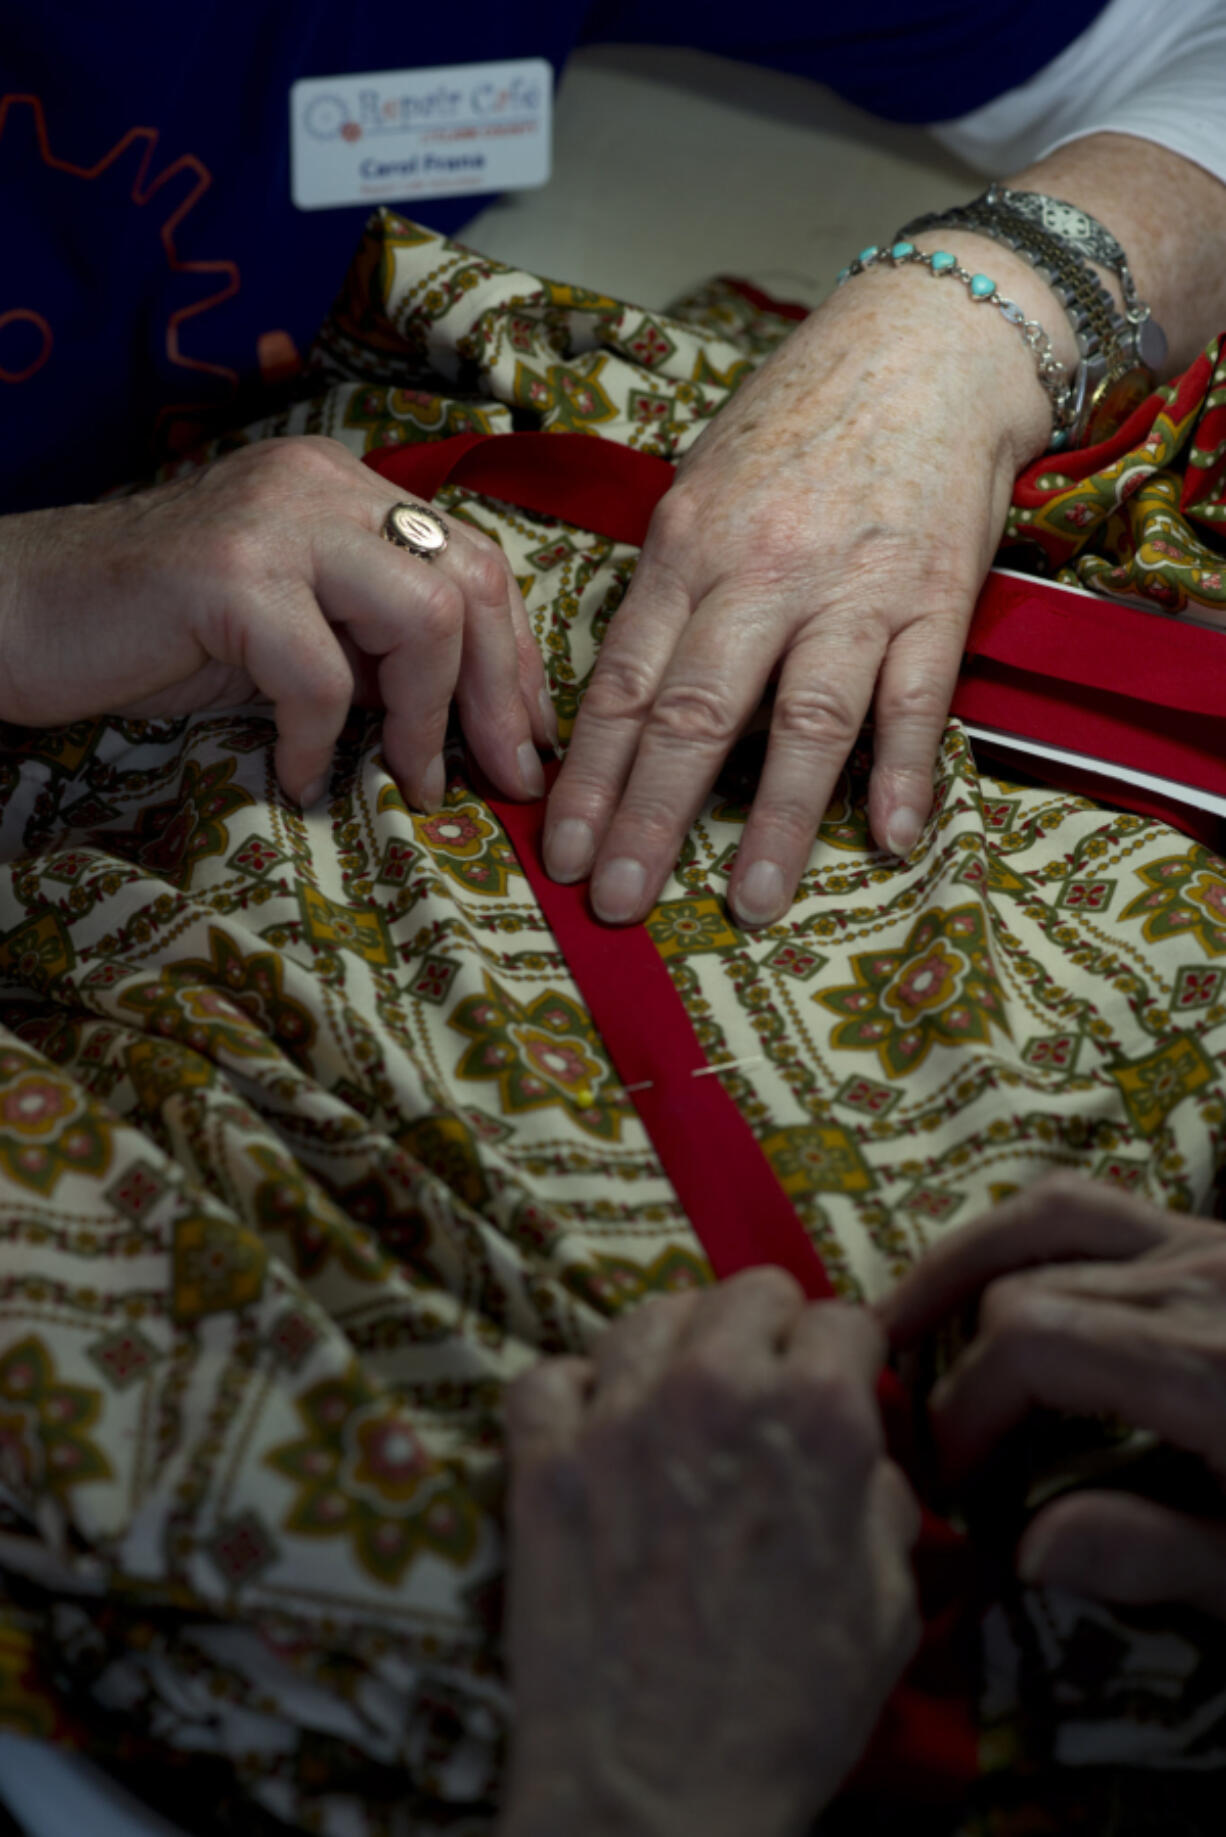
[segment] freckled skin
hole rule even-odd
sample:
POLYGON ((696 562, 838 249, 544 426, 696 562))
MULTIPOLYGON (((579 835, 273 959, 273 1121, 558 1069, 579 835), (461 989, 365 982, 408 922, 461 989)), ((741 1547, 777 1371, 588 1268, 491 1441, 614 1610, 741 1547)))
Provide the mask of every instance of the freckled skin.
MULTIPOLYGON (((649 910, 731 745, 753 717, 768 680, 779 679, 766 765, 729 885, 729 904, 744 923, 765 923, 785 913, 839 771, 872 705, 876 751, 868 815, 878 845, 906 853, 931 805, 932 770, 976 594, 998 544, 1016 472, 1047 448, 1052 414, 1031 353, 995 307, 974 303, 959 282, 910 267, 872 269, 829 297, 744 386, 695 443, 655 516, 632 586, 613 620, 548 812, 545 863, 562 880, 593 873, 592 902, 606 920, 637 921, 649 910), (634 860, 642 867, 636 899, 610 898, 612 865, 634 860), (754 879, 770 867, 774 894, 755 898, 754 879), (571 837, 564 855, 554 842, 563 823, 571 837)), ((1124 135, 1090 135, 1008 182, 1063 197, 1097 214, 1125 245, 1138 287, 1167 333, 1173 374, 1226 322, 1226 186, 1168 151, 1124 135)), ((1078 356, 1070 324, 1048 285, 1021 257, 977 234, 951 232, 919 238, 921 249, 946 248, 973 272, 981 270, 1050 334, 1056 354, 1071 372, 1078 356)))

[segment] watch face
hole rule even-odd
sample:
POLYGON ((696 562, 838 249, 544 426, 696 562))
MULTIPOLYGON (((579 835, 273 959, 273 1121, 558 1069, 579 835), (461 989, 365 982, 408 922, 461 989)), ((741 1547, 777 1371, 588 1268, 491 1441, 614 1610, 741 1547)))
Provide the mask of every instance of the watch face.
POLYGON ((1144 402, 1155 388, 1152 374, 1140 365, 1112 373, 1105 377, 1094 393, 1080 442, 1080 446, 1093 446, 1116 432, 1140 404, 1144 402))
POLYGON ((1043 226, 1050 233, 1078 242, 1089 237, 1093 227, 1093 220, 1084 212, 1071 205, 1055 199, 1045 199, 1042 217, 1043 226))

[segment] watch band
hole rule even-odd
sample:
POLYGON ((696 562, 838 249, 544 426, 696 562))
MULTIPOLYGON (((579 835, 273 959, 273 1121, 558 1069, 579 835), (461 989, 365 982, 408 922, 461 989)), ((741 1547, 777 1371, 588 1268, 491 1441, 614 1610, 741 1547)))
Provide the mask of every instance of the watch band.
POLYGON ((1157 371, 1165 360, 1167 343, 1162 330, 1153 319, 1150 305, 1140 300, 1124 249, 1107 227, 1082 208, 1047 194, 1018 190, 993 182, 979 202, 1006 209, 1014 216, 1024 218, 1089 260, 1116 273, 1125 300, 1125 318, 1140 329, 1135 346, 1138 357, 1148 368, 1157 371))
POLYGON ((1081 357, 1072 384, 1067 422, 1054 431, 1052 447, 1076 447, 1110 425, 1116 404, 1132 405, 1148 393, 1166 352, 1166 338, 1138 298, 1122 247, 1096 219, 1044 194, 1014 193, 1004 187, 995 187, 967 204, 913 220, 899 235, 907 236, 942 227, 960 227, 983 235, 1012 248, 1040 272, 1065 307, 1081 357), (1127 288, 1121 276, 1121 288, 1133 306, 1122 314, 1090 263, 1103 258, 1103 266, 1127 272, 1127 288), (1034 199, 1022 212, 1013 211, 1006 198, 1034 199))

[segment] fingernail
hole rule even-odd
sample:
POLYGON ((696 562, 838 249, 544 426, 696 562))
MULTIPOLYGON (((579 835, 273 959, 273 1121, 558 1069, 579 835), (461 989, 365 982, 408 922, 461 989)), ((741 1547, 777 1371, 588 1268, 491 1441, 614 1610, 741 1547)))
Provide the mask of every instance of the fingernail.
POLYGON ((300 801, 303 811, 311 811, 323 801, 327 793, 328 785, 327 780, 321 777, 310 782, 303 791, 300 801))
POLYGON ((446 791, 446 777, 444 759, 441 752, 430 761, 423 775, 421 785, 421 799, 423 808, 427 811, 438 810, 444 803, 446 791))
POLYGON ((551 830, 547 831, 544 842, 544 853, 546 868, 552 879, 564 883, 571 883, 584 877, 590 870, 594 852, 594 836, 591 827, 580 819, 567 818, 562 820, 551 830))
POLYGON ((592 887, 592 903, 598 917, 609 923, 621 923, 630 920, 637 911, 642 902, 646 881, 645 869, 642 863, 631 858, 615 858, 600 868, 592 887))
POLYGON ((781 916, 787 905, 782 871, 778 864, 768 860, 759 860, 750 867, 736 891, 734 903, 736 915, 747 925, 758 926, 766 924, 781 916))
POLYGON ((887 827, 887 845, 891 852, 901 859, 907 859, 914 848, 923 826, 921 816, 911 808, 903 807, 893 811, 887 827))
POLYGON ((519 747, 516 754, 522 787, 530 797, 538 798, 544 795, 545 785, 542 763, 535 747, 530 741, 525 741, 519 747))
POLYGON ((551 697, 546 689, 541 689, 539 697, 539 702, 546 738, 556 752, 559 745, 559 731, 556 712, 551 697))

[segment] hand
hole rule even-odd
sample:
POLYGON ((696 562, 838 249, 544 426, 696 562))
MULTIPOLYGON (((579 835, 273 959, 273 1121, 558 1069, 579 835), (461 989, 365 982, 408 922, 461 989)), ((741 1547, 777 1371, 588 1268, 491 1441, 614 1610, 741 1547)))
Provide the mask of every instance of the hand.
POLYGON ((515 581, 497 543, 452 518, 443 555, 426 562, 380 538, 386 510, 404 496, 328 438, 303 437, 261 442, 164 486, 111 502, 0 519, 0 719, 43 727, 97 714, 174 715, 266 697, 275 704, 277 776, 288 795, 310 805, 324 792, 335 742, 355 697, 387 708, 383 744, 390 770, 415 805, 433 809, 443 801, 442 745, 453 692, 473 750, 492 781, 514 796, 535 797, 545 789, 534 742, 552 738, 542 665, 515 581))
POLYGON ((855 1763, 884 1700, 918 1642, 918 1619, 908 1559, 920 1516, 901 1474, 885 1456, 873 1388, 884 1343, 867 1315, 830 1302, 808 1307, 790 1276, 764 1268, 699 1294, 650 1301, 604 1333, 592 1361, 547 1360, 515 1383, 507 1399, 511 1469, 509 1654, 517 1717, 503 1837, 695 1837, 765 1837, 803 1831, 855 1763))
MULTIPOLYGON (((933 768, 976 595, 999 541, 1017 469, 1046 445, 1052 420, 1029 353, 995 309, 979 309, 957 284, 914 269, 870 271, 831 297, 743 387, 699 439, 655 513, 630 590, 610 625, 548 813, 545 862, 556 880, 576 881, 593 869, 592 904, 608 922, 639 920, 649 911, 728 752, 777 676, 766 763, 729 885, 729 904, 744 924, 768 924, 786 912, 842 767, 875 696, 875 756, 868 813, 878 845, 906 856, 931 808, 933 768)), ((972 236, 942 239, 975 267, 986 262, 1014 298, 1049 321, 1059 310, 1044 284, 1018 257, 972 236)))
MULTIPOLYGON (((952 1477, 967 1475, 1003 1436, 1037 1407, 1090 1416, 1107 1412, 1201 1458, 1215 1478, 1226 1481, 1226 1228, 1214 1221, 1164 1211, 1111 1187, 1057 1175, 937 1244, 876 1310, 897 1344, 906 1345, 978 1296, 977 1336, 933 1391, 929 1413, 937 1446, 952 1477)), ((1088 1490, 1066 1496, 1036 1513, 1018 1548, 1018 1568, 1024 1578, 1122 1602, 1177 1601, 1226 1617, 1226 1524, 1192 1517, 1127 1493, 1088 1490)))

